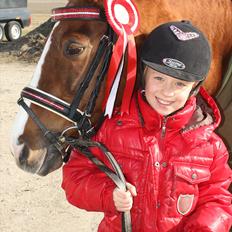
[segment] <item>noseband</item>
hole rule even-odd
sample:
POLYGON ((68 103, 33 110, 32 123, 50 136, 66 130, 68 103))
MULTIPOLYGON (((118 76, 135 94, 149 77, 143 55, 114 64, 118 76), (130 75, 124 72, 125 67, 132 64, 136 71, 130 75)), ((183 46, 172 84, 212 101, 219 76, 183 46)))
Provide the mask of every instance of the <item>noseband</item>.
MULTIPOLYGON (((126 191, 126 182, 123 174, 119 166, 114 158, 107 148, 100 143, 89 140, 95 133, 95 129, 90 120, 100 89, 102 81, 106 75, 112 53, 114 33, 109 24, 106 33, 102 36, 96 53, 90 65, 85 78, 81 83, 71 103, 70 104, 42 90, 28 86, 23 89, 18 104, 27 112, 30 117, 40 129, 45 137, 61 154, 64 161, 67 161, 69 156, 65 150, 68 145, 79 150, 101 170, 108 176, 110 177, 117 187, 126 191), (48 130, 31 108, 26 104, 25 100, 26 100, 58 115, 73 123, 73 126, 63 131, 60 136, 48 130), (92 92, 90 98, 84 111, 78 109, 80 102, 94 75, 99 66, 100 61, 103 61, 98 74, 95 87, 92 92), (110 162, 114 170, 114 172, 106 166, 91 153, 89 147, 98 147, 106 156, 110 162), (67 131, 75 128, 78 132, 80 137, 79 139, 72 138, 65 135, 67 131)), ((54 8, 52 17, 54 21, 71 19, 86 20, 97 20, 106 21, 104 10, 96 7, 71 7, 73 8, 65 7, 63 8, 54 8)), ((122 231, 131 232, 131 222, 130 213, 123 213, 122 222, 122 231)), ((103 120, 103 115, 101 119, 98 124, 100 124, 103 120)))

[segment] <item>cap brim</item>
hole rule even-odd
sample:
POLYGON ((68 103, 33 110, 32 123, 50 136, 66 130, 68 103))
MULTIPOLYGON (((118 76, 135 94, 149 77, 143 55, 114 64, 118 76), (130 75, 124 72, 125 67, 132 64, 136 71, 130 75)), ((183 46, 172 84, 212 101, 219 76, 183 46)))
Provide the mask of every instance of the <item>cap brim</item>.
POLYGON ((189 73, 182 71, 184 70, 179 70, 171 68, 167 66, 161 65, 147 61, 144 61, 143 59, 143 63, 147 65, 149 67, 157 71, 170 76, 181 80, 190 82, 201 81, 205 78, 204 77, 189 73))

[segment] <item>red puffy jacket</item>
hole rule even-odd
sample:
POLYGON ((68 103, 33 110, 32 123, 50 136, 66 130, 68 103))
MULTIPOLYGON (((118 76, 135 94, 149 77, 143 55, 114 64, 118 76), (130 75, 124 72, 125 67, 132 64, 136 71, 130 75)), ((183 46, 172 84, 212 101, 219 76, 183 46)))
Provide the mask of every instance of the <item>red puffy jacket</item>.
MULTIPOLYGON (((135 186, 137 190, 137 195, 133 200, 132 213, 132 232, 158 232, 175 231, 186 232, 197 231, 228 232, 232 223, 231 196, 227 189, 231 181, 231 171, 227 164, 228 153, 221 139, 213 132, 220 122, 220 113, 214 101, 202 88, 198 97, 191 97, 187 102, 185 107, 173 115, 166 118, 158 114, 144 101, 140 93, 133 99, 130 110, 130 115, 121 116, 119 112, 111 119, 107 119, 98 132, 95 139, 105 144, 115 157, 122 169, 127 181, 135 186)), ((63 169, 63 181, 62 186, 70 203, 80 208, 90 211, 102 211, 105 215, 99 227, 99 231, 112 232, 121 231, 121 213, 117 212, 113 202, 112 193, 115 187, 114 183, 94 165, 81 154, 74 150, 70 159, 63 169)), ((95 149, 94 151, 97 157, 110 167, 109 163, 101 152, 95 149)))

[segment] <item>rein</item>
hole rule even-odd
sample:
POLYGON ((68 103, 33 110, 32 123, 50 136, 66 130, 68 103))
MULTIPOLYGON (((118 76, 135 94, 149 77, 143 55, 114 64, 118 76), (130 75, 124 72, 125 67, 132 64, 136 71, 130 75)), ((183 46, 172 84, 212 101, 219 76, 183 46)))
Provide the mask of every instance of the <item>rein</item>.
MULTIPOLYGON (((46 92, 34 87, 25 87, 22 91, 18 103, 27 113, 42 132, 44 136, 60 153, 64 161, 68 161, 69 155, 66 148, 70 146, 77 149, 89 159, 115 183, 117 187, 125 191, 126 191, 126 183, 125 178, 117 162, 107 148, 101 143, 92 141, 91 138, 95 133, 95 129, 90 120, 100 89, 103 80, 108 70, 110 60, 112 53, 114 32, 110 26, 108 25, 107 33, 102 36, 96 53, 91 63, 85 78, 80 85, 76 92, 75 96, 70 104, 46 92), (25 100, 54 113, 73 123, 74 125, 63 131, 59 136, 47 129, 30 107, 26 104, 25 100), (103 61, 98 74, 95 87, 92 92, 88 103, 84 111, 78 109, 81 99, 89 85, 101 60, 103 61), (94 155, 90 150, 91 147, 97 147, 103 152, 113 167, 114 172, 97 158, 94 155), (66 132, 72 129, 76 129, 80 135, 79 139, 66 136, 66 132)), ((93 7, 65 7, 53 9, 52 20, 68 20, 72 19, 87 20, 101 20, 106 22, 106 18, 104 12, 101 8, 93 7)), ((122 232, 132 232, 130 211, 122 214, 122 232)))

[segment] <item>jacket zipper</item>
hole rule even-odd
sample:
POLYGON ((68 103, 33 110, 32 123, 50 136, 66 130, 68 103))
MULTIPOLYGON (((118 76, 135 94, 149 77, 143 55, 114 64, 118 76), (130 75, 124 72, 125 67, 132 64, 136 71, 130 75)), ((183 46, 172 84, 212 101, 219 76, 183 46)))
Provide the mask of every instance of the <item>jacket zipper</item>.
MULTIPOLYGON (((161 149, 163 154, 164 153, 164 149, 165 137, 164 139, 166 132, 166 125, 168 117, 164 117, 162 122, 161 131, 161 138, 160 151, 161 149)), ((159 192, 160 176, 160 168, 159 166, 159 170, 156 176, 157 180, 157 185, 158 187, 156 191, 157 191, 156 198, 156 207, 155 211, 156 213, 155 220, 157 223, 157 217, 158 211, 160 207, 160 203, 158 199, 159 192)))
POLYGON ((162 124, 161 133, 161 137, 164 138, 165 137, 166 129, 167 117, 164 117, 162 124))

